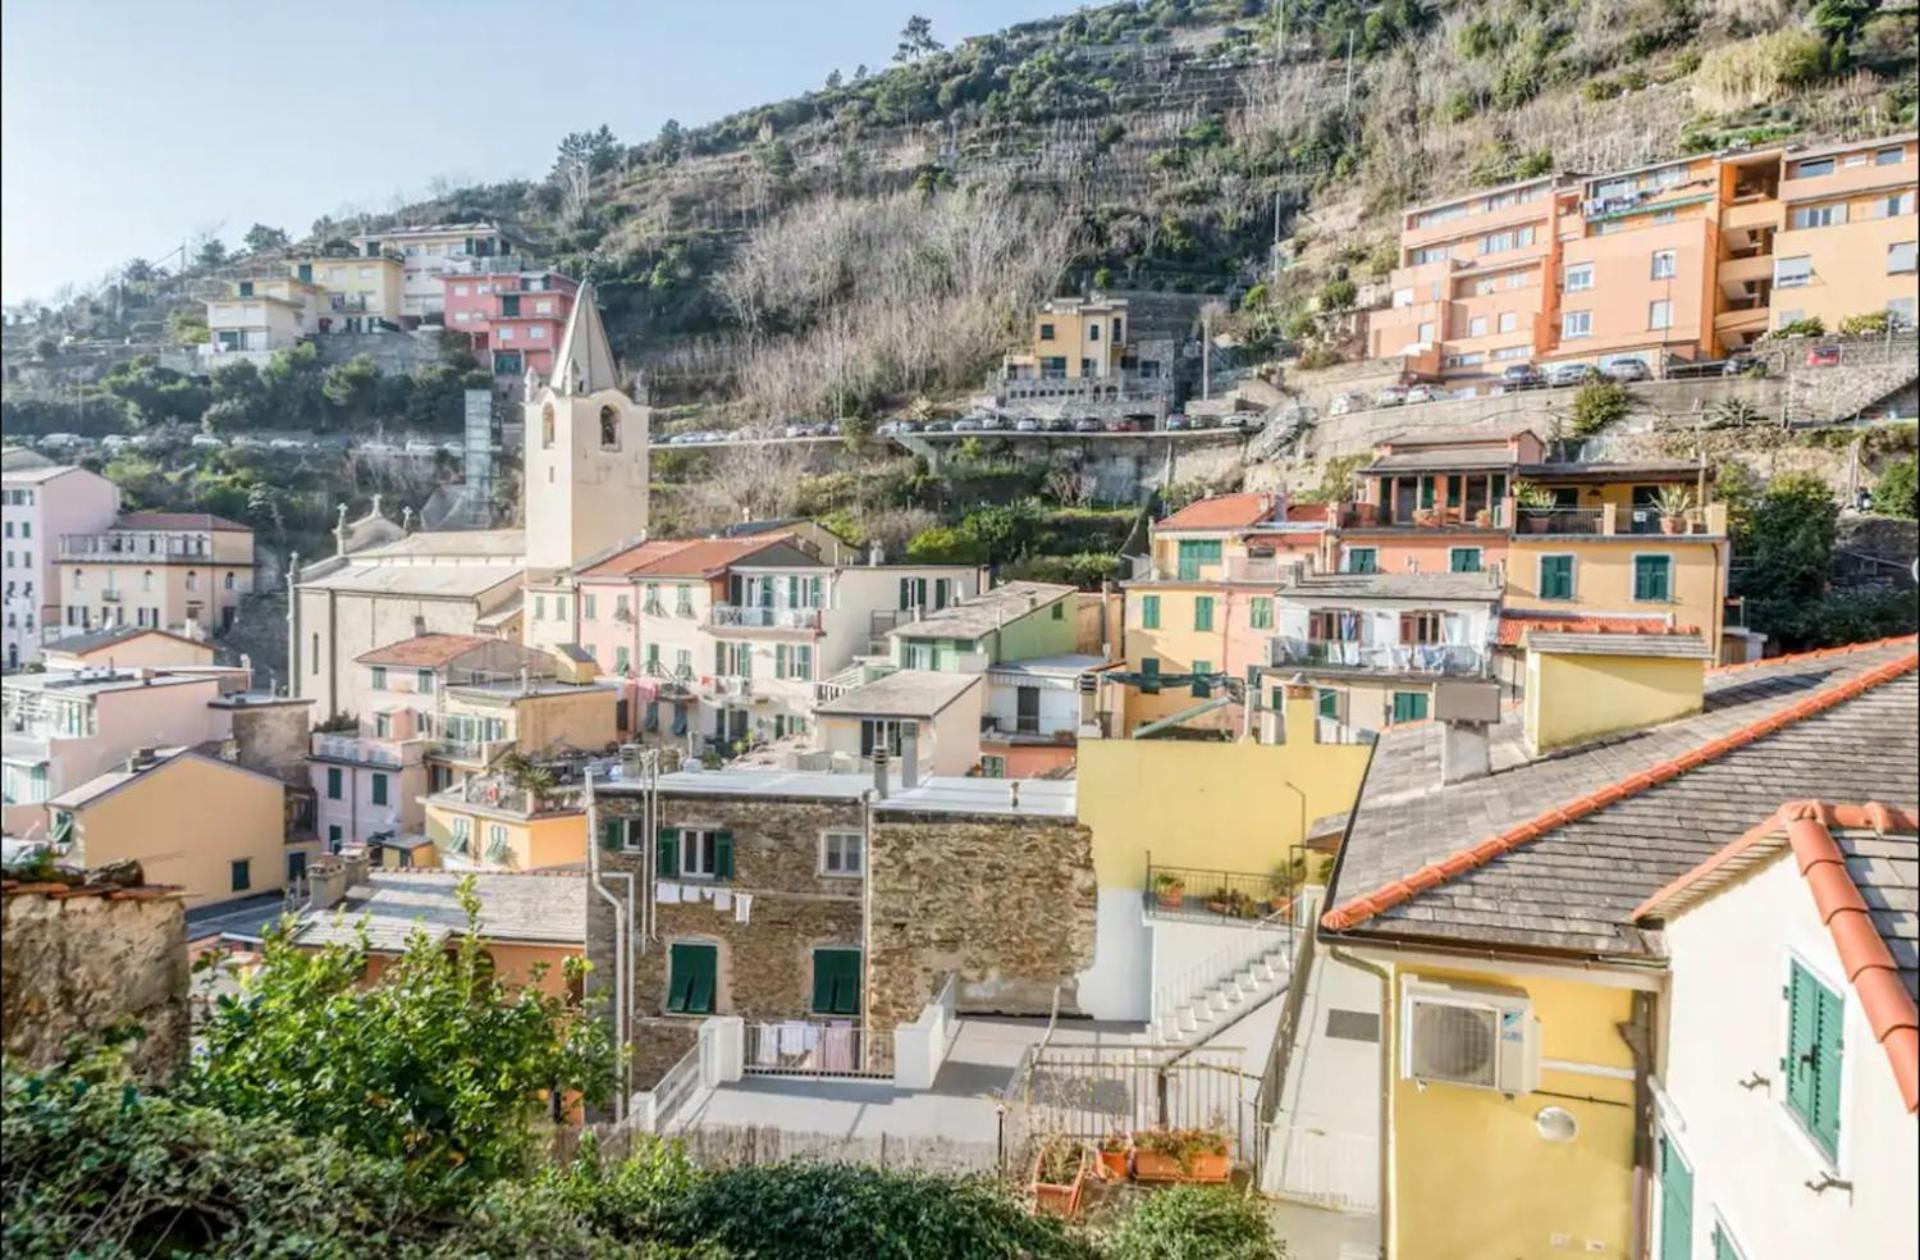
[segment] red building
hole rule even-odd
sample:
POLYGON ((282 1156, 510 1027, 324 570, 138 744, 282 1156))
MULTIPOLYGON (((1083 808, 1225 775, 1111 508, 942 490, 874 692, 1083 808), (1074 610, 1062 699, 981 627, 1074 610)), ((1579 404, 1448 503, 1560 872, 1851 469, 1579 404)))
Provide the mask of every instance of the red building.
POLYGON ((475 356, 498 376, 518 376, 528 371, 550 375, 555 351, 572 308, 579 282, 553 271, 514 269, 512 259, 473 259, 469 271, 450 271, 443 276, 445 328, 470 335, 475 356))

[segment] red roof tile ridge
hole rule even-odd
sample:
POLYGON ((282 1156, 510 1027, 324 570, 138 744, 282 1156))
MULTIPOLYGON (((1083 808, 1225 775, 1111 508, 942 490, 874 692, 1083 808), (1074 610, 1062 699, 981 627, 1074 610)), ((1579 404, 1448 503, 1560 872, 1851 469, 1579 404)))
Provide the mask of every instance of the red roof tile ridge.
POLYGON ((1745 671, 1874 650, 1904 643, 1913 645, 1920 642, 1920 636, 1909 634, 1788 654, 1764 659, 1711 667, 1707 672, 1711 676, 1745 671))
MULTIPOLYGON (((1334 931, 1347 930, 1416 896, 1415 880, 1423 879, 1427 870, 1440 872, 1443 882, 1535 840, 1552 829, 1604 809, 1622 798, 1607 786, 1538 815, 1396 879, 1371 893, 1351 898, 1323 914, 1320 925, 1334 931), (1463 866, 1456 860, 1464 856, 1472 860, 1463 866)), ((1667 781, 1797 722, 1832 708, 1912 670, 1920 663, 1920 654, 1910 653, 1806 698, 1781 711, 1628 777, 1619 784, 1633 794, 1667 781)))

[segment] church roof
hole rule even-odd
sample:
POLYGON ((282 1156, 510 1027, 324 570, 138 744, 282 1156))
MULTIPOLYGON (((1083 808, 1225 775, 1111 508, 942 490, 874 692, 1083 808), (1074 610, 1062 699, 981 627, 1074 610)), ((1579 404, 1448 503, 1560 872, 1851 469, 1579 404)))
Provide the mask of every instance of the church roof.
POLYGON ((621 388, 615 359, 599 313, 592 281, 580 284, 557 355, 551 385, 557 395, 589 395, 602 390, 621 388))

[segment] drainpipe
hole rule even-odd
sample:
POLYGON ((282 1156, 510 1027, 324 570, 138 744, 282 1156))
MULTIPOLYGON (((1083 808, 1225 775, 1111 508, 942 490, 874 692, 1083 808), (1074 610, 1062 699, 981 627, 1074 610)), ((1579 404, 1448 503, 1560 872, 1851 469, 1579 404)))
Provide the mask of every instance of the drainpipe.
POLYGON ((862 792, 860 804, 863 841, 861 860, 862 895, 861 922, 862 962, 860 1020, 862 1031, 860 1042, 861 1067, 863 1071, 870 1068, 873 1038, 871 1015, 871 915, 872 890, 871 873, 873 861, 873 791, 862 792))
MULTIPOLYGON (((584 786, 590 887, 610 907, 614 920, 614 976, 615 990, 613 1008, 616 1038, 616 1067, 622 1083, 615 1097, 615 1122, 625 1120, 628 1099, 626 1061, 628 1034, 628 1013, 631 1001, 626 975, 626 964, 628 923, 627 908, 602 885, 600 866, 599 814, 592 767, 585 772, 584 786)), ((629 874, 629 900, 631 900, 631 878, 629 874)))
POLYGON ((1380 1120, 1378 1212, 1382 1255, 1392 1254, 1391 1207, 1391 1094, 1394 1058, 1397 1053, 1396 1014, 1392 998, 1391 976, 1385 967, 1359 959, 1337 944, 1329 947, 1328 958, 1373 975, 1379 982, 1381 995, 1380 1120))

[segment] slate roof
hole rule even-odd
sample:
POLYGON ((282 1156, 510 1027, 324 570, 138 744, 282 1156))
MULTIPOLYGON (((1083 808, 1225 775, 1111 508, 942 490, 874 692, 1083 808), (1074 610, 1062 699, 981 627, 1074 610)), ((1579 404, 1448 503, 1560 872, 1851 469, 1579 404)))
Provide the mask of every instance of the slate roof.
POLYGON ((416 924, 437 941, 463 932, 467 921, 455 894, 461 878, 471 876, 480 904, 480 931, 488 940, 583 946, 586 938, 587 879, 582 874, 441 871, 371 873, 366 883, 349 888, 346 898, 332 910, 306 912, 294 939, 298 945, 315 946, 354 941, 357 922, 365 915, 370 949, 388 953, 401 952, 416 924))
POLYGON ((1696 633, 1649 634, 1634 632, 1554 632, 1535 629, 1525 639, 1528 645, 1542 652, 1582 655, 1631 656, 1702 659, 1713 660, 1718 653, 1696 633))
POLYGON ((1322 923, 1327 931, 1608 955, 1645 956, 1650 948, 1632 913, 1646 897, 1755 824, 1757 813, 1785 797, 1833 796, 1909 804, 1920 798, 1920 733, 1916 729, 1915 640, 1908 638, 1711 673, 1701 715, 1528 760, 1511 713, 1493 732, 1493 774, 1453 785, 1439 784, 1440 726, 1430 723, 1390 729, 1379 738, 1342 848, 1322 923))
POLYGON ((816 716, 839 716, 932 718, 980 682, 983 675, 912 669, 901 669, 846 692, 834 700, 817 704, 814 710, 816 716))
POLYGON ((1283 581, 1279 588, 1283 593, 1303 599, 1312 598, 1338 599, 1357 598, 1496 600, 1503 590, 1495 574, 1490 570, 1481 572, 1400 572, 1309 574, 1297 580, 1283 581))
POLYGON ((1068 585, 1028 581, 1012 581, 891 630, 890 635, 909 638, 976 639, 1074 593, 1078 588, 1068 585))
POLYGON ((1670 921, 1738 882, 1746 873, 1791 853, 1877 1041, 1887 1052, 1908 1113, 1920 1108, 1920 850, 1920 820, 1913 811, 1881 804, 1833 805, 1815 800, 1786 803, 1778 812, 1651 897, 1636 910, 1636 917, 1670 921))
POLYGON ((72 654, 85 654, 147 636, 156 636, 212 651, 212 645, 155 627, 136 626, 117 626, 68 636, 46 644, 42 651, 72 654))

